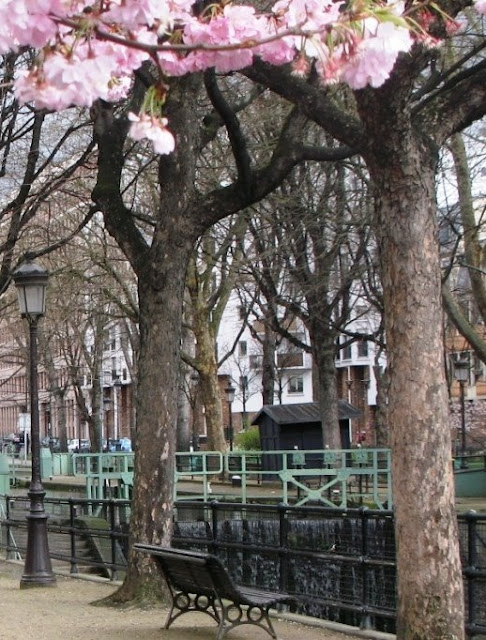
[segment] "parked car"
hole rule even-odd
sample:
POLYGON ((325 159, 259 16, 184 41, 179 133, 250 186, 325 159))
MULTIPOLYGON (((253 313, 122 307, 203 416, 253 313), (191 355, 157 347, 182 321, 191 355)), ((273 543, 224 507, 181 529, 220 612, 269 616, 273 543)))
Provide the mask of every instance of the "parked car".
POLYGON ((103 440, 103 452, 132 452, 131 440, 130 438, 126 438, 112 439, 111 438, 107 440, 109 441, 103 440))
POLYGON ((60 439, 56 437, 46 437, 41 440, 41 446, 46 448, 50 448, 51 452, 56 453, 60 452, 60 439))
POLYGON ((126 437, 124 438, 120 438, 119 443, 120 441, 120 450, 124 452, 132 452, 132 446, 131 439, 126 437))
POLYGON ((14 455, 17 456, 21 453, 20 452, 25 445, 25 434, 22 432, 18 433, 13 434, 12 443, 14 447, 14 455))
POLYGON ((90 445, 90 441, 87 439, 72 439, 68 441, 67 449, 68 447, 68 452, 73 453, 89 453, 91 449, 90 445))

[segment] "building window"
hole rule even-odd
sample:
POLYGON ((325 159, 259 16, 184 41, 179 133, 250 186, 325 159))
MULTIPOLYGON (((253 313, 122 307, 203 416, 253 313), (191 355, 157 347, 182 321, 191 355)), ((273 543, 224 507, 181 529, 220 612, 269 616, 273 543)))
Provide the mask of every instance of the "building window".
POLYGON ((117 363, 116 357, 112 357, 111 360, 111 377, 112 381, 116 380, 118 378, 117 363))
POLYGON ((342 356, 340 346, 339 337, 336 341, 336 359, 337 361, 341 360, 342 356))
POLYGON ((366 357, 369 355, 368 348, 368 341, 366 340, 360 340, 358 343, 358 357, 366 357))
MULTIPOLYGON (((277 354, 277 366, 281 369, 299 367, 303 367, 304 363, 304 353, 302 348, 293 343, 289 340, 284 340, 277 354)), ((297 341, 304 342, 304 334, 299 332, 294 332, 294 336, 297 341)))
POLYGON ((299 394, 303 393, 304 389, 304 382, 302 376, 291 376, 288 381, 288 394, 299 394))
POLYGON ((241 320, 245 320, 246 316, 246 309, 244 306, 240 305, 238 308, 239 319, 241 320))
POLYGON ((241 376, 240 379, 240 388, 244 393, 248 391, 248 376, 241 376))
POLYGON ((245 341, 241 341, 238 343, 239 355, 241 357, 243 357, 247 355, 247 342, 245 341))
POLYGON ((249 363, 250 369, 257 369, 255 370, 261 369, 262 365, 262 357, 259 355, 250 355, 249 358, 249 363))
POLYGON ((352 344, 350 343, 348 344, 342 348, 341 353, 342 351, 342 359, 347 360, 352 359, 352 344))

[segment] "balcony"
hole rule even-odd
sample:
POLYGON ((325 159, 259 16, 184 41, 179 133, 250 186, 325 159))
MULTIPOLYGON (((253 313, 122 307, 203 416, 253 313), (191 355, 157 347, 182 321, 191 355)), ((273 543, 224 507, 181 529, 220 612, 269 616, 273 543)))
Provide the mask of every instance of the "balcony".
POLYGON ((300 368, 304 367, 304 355, 303 351, 291 351, 293 352, 277 353, 277 365, 279 369, 300 368))

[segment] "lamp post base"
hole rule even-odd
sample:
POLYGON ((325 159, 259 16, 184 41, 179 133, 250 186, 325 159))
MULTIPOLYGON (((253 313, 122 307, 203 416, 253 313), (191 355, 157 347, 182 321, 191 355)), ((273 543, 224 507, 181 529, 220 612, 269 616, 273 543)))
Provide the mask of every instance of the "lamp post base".
POLYGON ((27 549, 24 569, 24 573, 21 578, 20 588, 43 587, 52 587, 56 586, 56 578, 52 570, 51 561, 48 548, 47 519, 48 517, 44 510, 43 503, 44 491, 31 491, 28 493, 31 500, 30 513, 26 516, 27 522, 27 549))

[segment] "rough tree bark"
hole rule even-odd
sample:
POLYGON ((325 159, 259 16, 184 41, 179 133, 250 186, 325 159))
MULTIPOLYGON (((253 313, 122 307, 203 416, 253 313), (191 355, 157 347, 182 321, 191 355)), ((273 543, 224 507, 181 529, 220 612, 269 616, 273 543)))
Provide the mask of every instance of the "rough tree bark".
MULTIPOLYGON (((173 225, 173 230, 166 238, 171 240, 165 247, 163 264, 159 263, 156 273, 151 265, 139 275, 141 353, 140 351, 137 415, 137 446, 134 471, 137 481, 134 485, 130 531, 132 541, 141 540, 154 544, 171 545, 172 504, 177 413, 177 400, 179 389, 179 349, 181 332, 182 300, 186 266, 192 250, 190 243, 180 243, 180 235, 176 230, 179 225, 173 225)), ((128 571, 129 575, 116 597, 120 600, 150 599, 160 595, 150 562, 135 553, 130 559, 128 571)))
POLYGON ((228 447, 224 436, 223 425, 223 416, 221 400, 221 392, 218 382, 218 366, 215 351, 215 339, 210 328, 207 323, 207 316, 204 312, 202 317, 199 321, 195 318, 194 327, 194 334, 197 340, 196 351, 196 359, 199 365, 199 382, 201 395, 204 399, 205 417, 207 432, 207 450, 224 452, 228 447))
MULTIPOLYGON (((92 196, 103 211, 106 226, 128 258, 137 276, 140 317, 140 348, 138 364, 137 405, 137 430, 130 537, 132 542, 136 540, 154 544, 169 545, 171 537, 174 468, 182 327, 182 304, 186 270, 197 239, 202 231, 194 204, 195 158, 199 131, 195 103, 198 93, 198 78, 194 76, 175 82, 167 108, 178 136, 177 150, 172 156, 161 158, 159 166, 160 200, 154 216, 156 223, 150 244, 137 228, 131 214, 122 201, 120 186, 124 160, 123 151, 126 128, 126 120, 115 120, 109 107, 101 104, 94 123, 99 145, 98 180, 92 196)), ((122 587, 111 599, 116 602, 158 599, 163 593, 161 580, 151 561, 142 555, 131 552, 126 578, 122 587)))
POLYGON ((463 588, 455 509, 450 434, 448 424, 447 388, 443 366, 441 292, 441 285, 435 199, 435 175, 438 150, 424 134, 412 124, 410 105, 408 101, 409 77, 398 74, 380 90, 363 92, 358 97, 359 112, 367 130, 369 143, 364 154, 373 179, 376 196, 376 228, 379 239, 385 307, 385 321, 390 378, 389 411, 398 572, 398 606, 397 637, 401 640, 458 640, 464 638, 463 588))
POLYGON ((319 401, 322 427, 323 446, 332 449, 339 449, 343 447, 339 425, 338 396, 335 363, 335 336, 326 327, 320 326, 319 318, 312 313, 309 328, 310 340, 313 347, 312 354, 318 373, 318 383, 319 387, 317 397, 319 401))

